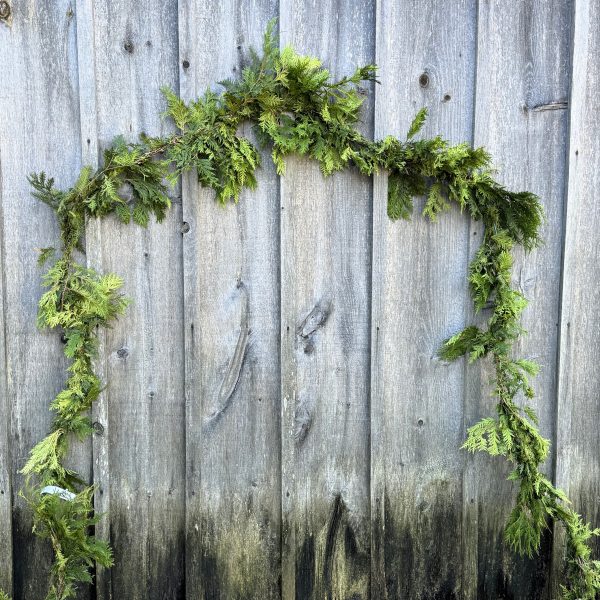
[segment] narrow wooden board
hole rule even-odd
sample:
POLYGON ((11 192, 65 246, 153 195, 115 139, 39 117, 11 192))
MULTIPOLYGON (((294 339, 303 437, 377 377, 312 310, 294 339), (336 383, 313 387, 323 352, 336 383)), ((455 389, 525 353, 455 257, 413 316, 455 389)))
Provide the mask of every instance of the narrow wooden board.
MULTIPOLYGON (((279 339, 279 225, 278 180, 268 155, 265 151, 256 191, 243 193, 238 205, 219 206, 212 191, 199 188, 194 172, 183 179, 185 297, 184 310, 186 353, 186 446, 187 470, 186 541, 186 592, 189 599, 279 598, 280 570, 279 339)), ((240 76, 250 46, 260 49, 267 22, 276 15, 277 4, 272 0, 262 0, 251 5, 241 1, 187 0, 180 3, 179 21, 180 25, 181 96, 187 100, 198 98, 209 88, 223 90, 214 82, 240 76)), ((249 127, 240 134, 251 135, 249 127)))
MULTIPOLYGON (((464 327, 469 310, 466 276, 469 223, 455 208, 433 225, 418 215, 424 201, 415 198, 415 215, 411 222, 392 223, 386 215, 387 181, 383 174, 375 180, 374 224, 371 419, 371 490, 373 553, 372 598, 460 598, 462 586, 469 589, 473 575, 463 565, 461 541, 469 524, 463 524, 462 474, 466 456, 459 450, 463 437, 464 363, 447 364, 436 357, 443 340, 464 327)), ((427 137, 439 134, 455 143, 472 141, 472 128, 476 23, 475 2, 468 0, 453 3, 452 10, 438 2, 379 1, 377 16, 377 62, 380 66, 381 86, 377 86, 375 128, 377 138, 392 134, 403 139, 417 110, 426 105, 430 115, 421 135, 427 137)))
MULTIPOLYGON (((95 413, 99 433, 94 448, 98 494, 111 496, 100 503, 109 509, 108 520, 116 564, 106 577, 101 573, 97 598, 168 599, 184 598, 185 445, 183 327, 183 285, 180 199, 175 191, 171 210, 162 225, 152 222, 146 230, 109 219, 90 231, 95 245, 92 258, 103 272, 114 272, 125 278, 124 292, 133 301, 126 314, 106 335, 103 347, 106 362, 103 368, 109 386, 95 413)), ((178 89, 178 43, 177 2, 173 0, 133 4, 124 0, 93 3, 93 37, 82 43, 94 44, 97 142, 101 150, 107 147, 118 133, 135 142, 140 132, 159 136, 171 131, 171 125, 160 120, 166 105, 159 89, 163 84, 178 89)))
MULTIPOLYGON (((596 307, 600 301, 600 214, 597 203, 600 186, 600 139, 598 135, 598 117, 600 110, 600 7, 596 1, 577 0, 575 4, 570 109, 570 131, 568 161, 568 197, 566 217, 560 341, 556 476, 557 485, 566 491, 574 506, 593 527, 600 527, 600 439, 598 433, 598 410, 600 394, 600 373, 597 356, 600 345, 600 324, 596 307)), ((555 549, 553 571, 556 577, 551 597, 558 597, 560 579, 564 565, 564 539, 561 535, 555 549)), ((594 560, 600 556, 600 541, 596 538, 592 542, 594 560)))
MULTIPOLYGON (((2 272, 0 276, 0 539, 4 540, 4 550, 0 556, 0 589, 11 596, 12 592, 13 553, 12 542, 12 486, 11 431, 10 426, 11 404, 8 393, 7 368, 5 342, 5 333, 6 329, 5 316, 6 308, 4 290, 6 285, 4 274, 6 269, 4 259, 4 231, 2 226, 4 221, 2 214, 3 193, 1 181, 2 171, 2 156, 0 153, 0 268, 2 272)), ((2 33, 0 30, 0 39, 3 43, 2 33)), ((0 151, 4 149, 0 144, 0 151)))
MULTIPOLYGON (((17 494, 25 482, 19 472, 26 462, 31 447, 49 432, 52 416, 47 408, 64 383, 66 363, 59 331, 41 332, 36 328, 37 303, 42 292, 40 285, 41 270, 36 263, 39 248, 57 244, 58 230, 51 210, 32 197, 26 177, 30 172, 44 170, 55 179, 60 188, 71 184, 80 167, 78 83, 75 22, 72 2, 67 0, 45 3, 30 1, 12 2, 12 26, 0 25, 0 71, 3 77, 0 92, 0 143, 2 194, 2 235, 4 291, 4 315, 6 346, 5 368, 10 415, 5 415, 9 420, 10 467, 13 488, 5 491, 12 495, 12 538, 15 599, 39 600, 46 596, 51 555, 50 545, 33 537, 31 514, 17 494)), ((90 444, 77 447, 70 462, 86 477, 89 473, 90 444)))
MULTIPOLYGON (((546 212, 546 220, 542 232, 545 243, 541 249, 528 255, 518 252, 514 268, 514 284, 531 301, 521 320, 528 333, 517 346, 515 354, 538 362, 543 369, 535 382, 536 398, 531 404, 539 415, 541 433, 554 443, 556 391, 556 368, 563 227, 563 207, 569 83, 571 2, 528 2, 479 3, 475 121, 475 145, 484 145, 491 153, 498 171, 498 179, 512 189, 527 189, 539 194, 546 212)), ((517 491, 515 485, 504 480, 511 466, 485 456, 476 456, 471 473, 472 499, 478 511, 478 597, 546 598, 550 555, 550 536, 545 540, 539 557, 530 560, 514 555, 504 542, 503 531, 517 491)), ((491 369, 469 368, 469 389, 466 412, 470 424, 495 412, 494 399, 490 397, 487 381, 492 375, 491 369)), ((553 461, 551 457, 544 469, 552 477, 553 461)), ((477 237, 472 236, 472 253, 478 245, 477 237)))
MULTIPOLYGON (((370 564, 369 497, 369 408, 372 181, 354 172, 343 172, 324 180, 316 163, 293 156, 287 160, 287 173, 281 180, 281 258, 282 460, 282 595, 283 599, 367 598, 369 594, 370 564)), ((317 10, 308 0, 285 0, 280 3, 281 45, 291 44, 298 52, 318 56, 335 77, 351 74, 357 66, 374 62, 374 2, 341 1, 320 4, 317 10)), ((363 114, 362 132, 371 136, 373 119, 372 86, 367 89, 371 96, 363 114)))

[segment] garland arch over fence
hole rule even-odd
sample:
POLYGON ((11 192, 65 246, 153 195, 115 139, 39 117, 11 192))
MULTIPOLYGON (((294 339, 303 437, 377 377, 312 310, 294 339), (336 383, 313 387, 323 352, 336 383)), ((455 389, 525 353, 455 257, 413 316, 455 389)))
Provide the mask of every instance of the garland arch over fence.
POLYGON ((100 274, 77 263, 76 257, 87 219, 116 215, 121 221, 146 226, 152 213, 160 222, 170 205, 164 181, 176 182, 180 174, 194 168, 201 184, 214 189, 220 201, 238 200, 241 191, 256 184, 254 173, 259 164, 259 153, 249 140, 238 134, 242 122, 254 122, 259 141, 273 145, 272 157, 280 174, 284 173, 286 155, 303 153, 318 161, 324 176, 352 165, 368 177, 382 170, 388 173, 388 216, 393 219, 410 217, 413 196, 427 195, 423 213, 433 221, 453 203, 484 225, 484 237, 468 273, 475 309, 491 308, 491 316, 484 327, 469 326, 449 339, 440 350, 441 359, 451 361, 466 355, 473 361, 489 355, 495 368, 494 392, 498 400, 497 416, 483 419, 471 427, 464 447, 506 457, 515 466, 510 476, 519 486, 516 504, 506 529, 507 540, 517 553, 531 555, 539 550, 543 530, 555 520, 563 525, 567 534, 567 563, 564 598, 593 598, 600 587, 599 563, 591 560, 588 540, 595 532, 569 506, 566 497, 538 470, 548 453, 548 443, 539 434, 535 413, 517 398, 534 396, 528 379, 538 371, 534 362, 513 358, 512 349, 521 332, 518 319, 527 301, 511 284, 512 250, 518 244, 529 250, 538 245, 542 211, 537 198, 529 192, 511 192, 493 180, 488 153, 465 145, 451 146, 441 139, 413 141, 427 117, 424 109, 418 113, 404 142, 391 137, 372 143, 355 129, 363 99, 356 87, 363 81, 375 80, 375 66, 360 67, 353 75, 333 83, 317 59, 297 55, 290 47, 280 51, 271 26, 267 29, 262 57, 256 56, 239 81, 226 82, 223 96, 210 93, 189 105, 165 88, 169 114, 179 131, 168 138, 143 137, 137 145, 118 139, 105 153, 103 166, 96 172, 85 166, 73 188, 61 192, 44 173, 30 177, 35 196, 55 210, 61 230, 61 248, 56 256, 53 247, 42 250, 39 262, 52 261, 43 283, 49 288, 40 301, 39 325, 64 329, 66 355, 71 361, 68 383, 51 405, 56 414, 52 432, 34 448, 23 472, 33 477, 26 495, 34 512, 36 533, 51 540, 56 556, 51 578, 49 598, 71 598, 77 583, 87 581, 92 564, 111 566, 110 548, 89 534, 89 527, 98 521, 92 506, 93 489, 63 463, 72 436, 83 438, 93 431, 87 412, 103 387, 92 366, 97 353, 97 331, 124 312, 127 302, 119 292, 122 282, 117 276, 100 274))

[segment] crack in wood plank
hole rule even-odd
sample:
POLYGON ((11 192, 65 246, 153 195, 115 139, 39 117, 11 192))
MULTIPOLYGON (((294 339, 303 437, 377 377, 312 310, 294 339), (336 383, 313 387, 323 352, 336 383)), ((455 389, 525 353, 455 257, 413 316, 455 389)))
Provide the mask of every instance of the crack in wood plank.
POLYGON ((550 111, 557 110, 564 110, 568 108, 568 101, 556 101, 554 102, 547 103, 536 105, 531 107, 527 106, 525 107, 527 111, 538 112, 550 111))
POLYGON ((246 287, 243 281, 239 280, 237 286, 243 298, 242 310, 240 320, 240 330, 234 352, 220 387, 215 410, 205 419, 205 426, 213 426, 223 415, 232 402, 233 394, 237 386, 249 341, 250 332, 249 325, 249 295, 246 287))

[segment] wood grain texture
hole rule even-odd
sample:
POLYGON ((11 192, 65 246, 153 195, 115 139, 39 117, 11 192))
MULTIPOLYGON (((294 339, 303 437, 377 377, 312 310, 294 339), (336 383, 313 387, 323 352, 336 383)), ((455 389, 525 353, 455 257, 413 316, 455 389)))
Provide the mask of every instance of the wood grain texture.
MULTIPOLYGON (((600 388, 600 373, 597 362, 597 351, 600 346, 600 321, 597 317, 597 307, 600 300, 600 213, 596 202, 600 189, 600 138, 598 134, 598 117, 600 110, 600 5, 593 1, 577 0, 575 4, 570 109, 570 131, 568 161, 568 199, 566 217, 560 342, 556 477, 557 485, 567 492, 576 510, 596 528, 600 522, 600 440, 598 434, 598 423, 600 388)), ((559 576, 563 565, 564 545, 556 546, 554 573, 559 576)), ((600 555, 600 544, 597 539, 593 542, 595 559, 600 555)), ((558 582, 554 581, 553 595, 558 595, 558 582)))
MULTIPOLYGON (((531 303, 524 313, 522 323, 527 332, 515 349, 515 354, 538 362, 542 369, 535 382, 536 398, 531 404, 539 415, 541 433, 554 443, 556 396, 556 368, 563 227, 563 206, 567 128, 567 113, 565 106, 569 92, 571 2, 549 1, 540 2, 483 2, 479 4, 475 128, 475 146, 486 146, 494 158, 499 180, 512 189, 527 189, 539 195, 547 215, 541 234, 546 242, 541 249, 530 254, 516 253, 513 281, 531 303)), ((473 499, 478 511, 478 572, 478 593, 480 597, 546 598, 550 555, 550 536, 545 540, 539 557, 531 561, 515 555, 504 545, 503 532, 516 492, 516 486, 504 480, 510 469, 509 465, 482 455, 474 458, 472 471, 473 499)), ((474 366, 469 369, 468 419, 471 423, 493 413, 495 400, 489 396, 487 382, 492 375, 490 369, 474 366)), ((544 469, 552 477, 552 457, 544 469)), ((471 243, 473 254, 478 244, 474 234, 471 243)))
MULTIPOLYGON (((2 272, 0 276, 0 432, 0 539, 5 540, 3 551, 0 555, 0 590, 12 595, 13 550, 12 545, 12 472, 10 423, 11 405, 8 393, 7 369, 5 343, 5 314, 6 310, 4 290, 6 286, 4 275, 6 268, 4 260, 4 238, 2 225, 4 221, 2 216, 3 196, 1 180, 2 168, 2 157, 0 154, 0 268, 2 272)), ((2 35, 0 31, 0 40, 3 40, 2 35)), ((0 149, 4 148, 0 144, 0 149)))
MULTIPOLYGON (((218 205, 213 192, 199 187, 194 172, 183 178, 183 213, 187 231, 184 235, 185 292, 187 468, 186 547, 186 597, 230 600, 279 598, 280 527, 279 310, 279 204, 278 181, 268 153, 264 152, 256 191, 245 191, 238 204, 218 205)), ((267 22, 276 15, 277 4, 274 0, 246 1, 187 0, 180 3, 180 60, 188 62, 181 69, 180 94, 187 100, 201 96, 214 82, 240 76, 250 46, 260 49, 267 22)), ((239 133, 251 136, 249 126, 239 133)))
MULTIPOLYGON (((10 402, 9 437, 13 508, 12 538, 15 599, 37 600, 45 597, 48 582, 47 573, 51 558, 50 546, 32 536, 31 514, 17 494, 24 482, 19 472, 25 463, 31 447, 48 433, 52 417, 48 405, 64 384, 66 362, 63 357, 59 331, 41 332, 36 329, 37 302, 41 293, 40 282, 41 269, 36 266, 37 249, 57 244, 58 230, 51 210, 31 197, 26 175, 33 171, 45 170, 54 176, 59 187, 69 186, 80 167, 78 79, 74 14, 69 0, 50 3, 28 1, 12 3, 12 27, 0 26, 0 69, 2 80, 0 87, 0 145, 2 188, 2 228, 6 357, 4 365, 7 381, 7 396, 10 402)), ((76 446, 70 461, 86 478, 89 474, 90 446, 76 446)))
MULTIPOLYGON (((353 171, 323 179, 317 163, 291 156, 287 161, 287 173, 281 180, 281 256, 282 458, 282 598, 320 599, 367 598, 369 591, 370 551, 369 514, 369 376, 372 182, 353 171)), ((308 0, 285 0, 280 3, 281 45, 291 44, 298 52, 318 56, 335 77, 351 74, 357 66, 374 62, 374 2, 360 3, 345 1, 316 5, 308 0)), ((365 107, 361 131, 372 136, 372 102, 365 107)))
MULTIPOLYGON (((105 336, 106 377, 108 382, 105 399, 96 412, 99 432, 94 447, 100 496, 108 493, 110 539, 115 551, 115 566, 98 589, 98 598, 173 599, 184 597, 185 431, 183 392, 183 305, 181 219, 181 202, 175 193, 170 213, 162 224, 151 223, 146 230, 133 225, 120 225, 113 219, 106 220, 92 233, 100 247, 96 256, 103 272, 115 272, 125 278, 124 293, 133 300, 126 314, 105 336)), ((159 118, 166 105, 159 90, 162 84, 178 89, 177 1, 156 1, 140 4, 115 0, 93 4, 93 39, 95 58, 96 117, 98 146, 103 150, 118 133, 133 141, 142 130, 151 135, 165 134, 172 126, 159 118)))
MULTIPOLYGON (((469 309, 466 279, 468 221, 455 210, 441 217, 435 225, 419 216, 422 200, 415 200, 415 215, 411 222, 392 223, 386 215, 387 185, 384 175, 376 178, 374 213, 371 438, 371 491, 373 539, 373 573, 372 594, 374 598, 457 598, 461 592, 462 471, 466 456, 459 450, 463 435, 464 366, 461 361, 449 365, 437 359, 437 351, 444 340, 464 326, 469 309)), ((377 61, 381 66, 381 86, 376 89, 376 138, 391 134, 404 137, 416 112, 425 105, 430 112, 422 136, 441 135, 455 143, 472 140, 475 38, 475 3, 469 0, 454 3, 451 11, 438 2, 395 2, 382 0, 377 7, 377 61)))

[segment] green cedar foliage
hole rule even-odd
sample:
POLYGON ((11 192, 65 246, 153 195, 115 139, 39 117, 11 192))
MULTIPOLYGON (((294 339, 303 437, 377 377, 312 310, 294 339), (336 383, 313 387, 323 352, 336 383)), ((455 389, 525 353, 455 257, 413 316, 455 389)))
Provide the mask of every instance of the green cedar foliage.
POLYGON ((94 513, 92 507, 93 487, 85 487, 71 500, 63 500, 59 496, 50 494, 42 495, 35 491, 28 494, 27 499, 33 511, 34 519, 33 532, 41 538, 50 540, 55 554, 55 560, 51 573, 49 591, 46 600, 59 600, 76 596, 76 590, 79 583, 92 583, 91 570, 96 563, 109 568, 113 563, 112 553, 108 545, 89 534, 90 529, 99 521, 100 515, 94 513))
POLYGON ((542 532, 555 520, 567 529, 565 599, 592 599, 600 588, 600 564, 590 558, 589 538, 597 534, 571 509, 568 500, 538 469, 548 456, 549 442, 540 436, 534 412, 517 399, 534 397, 529 378, 537 372, 536 364, 513 357, 512 347, 522 332, 519 322, 527 300, 511 286, 512 252, 516 244, 530 251, 540 243, 538 235, 543 216, 538 197, 528 192, 511 192, 494 180, 488 152, 462 144, 453 146, 440 138, 414 140, 426 120, 426 108, 417 114, 403 142, 391 136, 379 141, 368 140, 357 129, 364 96, 359 84, 376 81, 376 67, 370 64, 335 82, 318 59, 298 54, 288 47, 280 51, 271 21, 265 35, 262 57, 254 52, 239 80, 222 82, 223 94, 211 92, 188 104, 165 88, 166 114, 175 123, 177 132, 165 138, 142 137, 137 144, 119 138, 105 151, 103 165, 97 172, 85 166, 72 188, 61 192, 44 173, 30 176, 34 196, 55 210, 62 234, 60 252, 48 247, 40 251, 39 264, 51 264, 43 280, 47 290, 39 301, 39 326, 63 329, 66 340, 65 353, 71 361, 66 385, 50 405, 56 416, 51 433, 34 448, 23 470, 35 483, 26 495, 33 509, 36 534, 51 540, 55 555, 48 600, 73 598, 77 584, 90 582, 89 568, 96 562, 108 566, 113 561, 108 547, 88 533, 97 519, 92 508, 93 490, 64 464, 70 440, 87 436, 92 428, 86 413, 102 389, 93 368, 99 327, 106 327, 125 310, 127 302, 120 294, 121 280, 114 275, 102 275, 77 263, 74 256, 81 244, 86 220, 114 215, 123 222, 146 226, 152 213, 160 222, 170 206, 166 187, 186 171, 194 171, 201 185, 214 189, 219 202, 238 201, 243 188, 255 188, 259 154, 255 146, 239 132, 243 123, 253 123, 259 143, 269 146, 278 173, 284 174, 286 156, 300 153, 318 161, 324 176, 352 166, 367 176, 384 170, 388 177, 388 214, 391 219, 411 218, 414 196, 425 195, 424 215, 434 221, 454 204, 485 226, 482 244, 470 266, 468 277, 475 310, 492 309, 485 327, 469 326, 446 341, 439 354, 448 361, 467 355, 470 361, 489 356, 495 367, 496 417, 484 419, 470 428, 464 448, 503 456, 515 466, 509 478, 519 484, 516 503, 506 528, 506 540, 518 553, 531 555, 539 550, 542 532), (55 485, 76 493, 73 501, 39 493, 44 485, 55 485))

